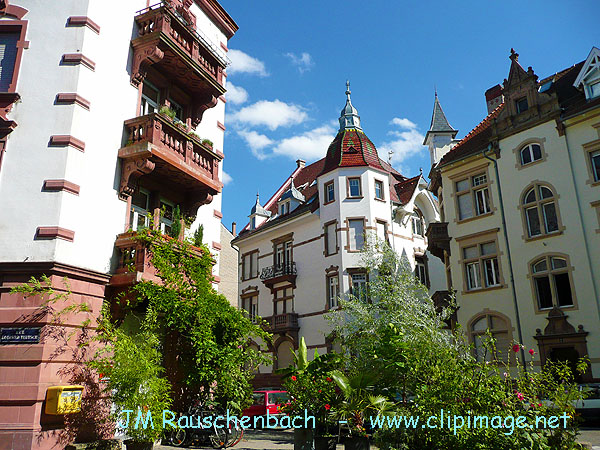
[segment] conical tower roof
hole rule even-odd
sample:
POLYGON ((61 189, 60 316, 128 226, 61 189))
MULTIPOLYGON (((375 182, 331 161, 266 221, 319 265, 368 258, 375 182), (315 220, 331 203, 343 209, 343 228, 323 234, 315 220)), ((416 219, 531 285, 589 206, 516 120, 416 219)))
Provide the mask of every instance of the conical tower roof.
POLYGON ((434 105, 430 127, 427 133, 423 144, 427 145, 426 143, 430 134, 441 133, 451 133, 453 138, 455 137, 458 131, 453 128, 449 123, 444 113, 440 103, 436 91, 435 96, 434 105))

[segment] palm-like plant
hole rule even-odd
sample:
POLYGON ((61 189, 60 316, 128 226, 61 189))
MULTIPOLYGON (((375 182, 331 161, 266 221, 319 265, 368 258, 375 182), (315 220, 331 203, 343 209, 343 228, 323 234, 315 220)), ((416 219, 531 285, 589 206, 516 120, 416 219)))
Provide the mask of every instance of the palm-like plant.
POLYGON ((373 416, 388 415, 392 413, 395 405, 382 395, 373 395, 373 387, 378 378, 378 374, 372 373, 357 373, 349 377, 345 375, 339 370, 335 370, 330 373, 332 378, 340 389, 343 395, 343 399, 335 408, 334 415, 338 420, 343 419, 349 422, 351 432, 356 431, 359 435, 366 436, 365 421, 368 416, 373 416))

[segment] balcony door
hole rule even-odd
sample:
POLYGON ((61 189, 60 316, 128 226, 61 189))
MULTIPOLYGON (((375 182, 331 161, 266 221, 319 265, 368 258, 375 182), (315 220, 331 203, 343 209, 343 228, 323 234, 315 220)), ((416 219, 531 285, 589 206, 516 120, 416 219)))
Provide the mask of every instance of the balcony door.
POLYGON ((292 241, 285 241, 287 242, 277 243, 275 250, 275 264, 278 268, 282 268, 288 266, 292 261, 292 241))
POLYGON ((173 222, 174 204, 164 199, 160 199, 160 227, 161 233, 166 234, 170 234, 173 222))
POLYGON ((132 202, 130 216, 129 227, 135 231, 140 230, 149 226, 149 209, 150 193, 140 187, 132 196, 132 202))
POLYGON ((144 81, 142 89, 142 95, 140 107, 140 115, 145 115, 153 113, 158 111, 159 97, 159 90, 150 83, 148 81, 144 81))
POLYGON ((277 289, 274 293, 274 314, 276 315, 294 312, 294 304, 293 287, 284 287, 286 288, 277 289))

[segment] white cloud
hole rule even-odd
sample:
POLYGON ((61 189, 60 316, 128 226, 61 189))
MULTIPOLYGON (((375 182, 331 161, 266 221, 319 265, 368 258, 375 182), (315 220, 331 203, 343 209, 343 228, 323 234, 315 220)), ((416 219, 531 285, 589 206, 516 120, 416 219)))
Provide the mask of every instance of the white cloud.
POLYGON ((244 88, 233 85, 230 81, 227 84, 227 90, 226 97, 227 101, 233 104, 240 104, 245 103, 248 99, 248 93, 244 88))
POLYGON ((230 75, 237 73, 245 73, 258 75, 262 77, 269 76, 265 68, 265 64, 261 61, 239 50, 233 49, 229 49, 228 56, 231 61, 231 65, 228 67, 227 72, 230 75))
POLYGON ((294 160, 299 159, 303 159, 308 161, 312 161, 324 157, 328 148, 335 136, 335 129, 329 125, 325 125, 306 132, 300 135, 284 139, 277 144, 273 150, 273 154, 286 156, 294 160))
POLYGON ((392 119, 390 123, 394 125, 398 125, 401 129, 414 129, 418 126, 416 124, 408 119, 404 118, 397 118, 397 117, 392 119))
POLYGON ((225 186, 233 181, 233 178, 227 173, 223 170, 222 173, 222 181, 225 186))
POLYGON ((228 121, 236 123, 240 123, 252 126, 258 126, 263 125, 267 127, 272 131, 282 126, 286 127, 299 124, 303 122, 309 117, 302 107, 293 104, 289 104, 276 99, 273 101, 261 100, 238 111, 228 116, 228 121))
POLYGON ((423 145, 424 135, 419 132, 415 123, 405 118, 395 118, 389 123, 399 126, 401 130, 393 130, 388 133, 396 137, 395 139, 385 142, 378 147, 378 151, 381 157, 387 160, 388 151, 393 151, 392 159, 392 163, 396 164, 400 164, 411 157, 425 151, 425 147, 423 145))
POLYGON ((297 67, 300 73, 303 73, 310 70, 314 65, 314 61, 309 53, 304 52, 299 56, 293 53, 286 53, 285 56, 289 58, 293 64, 297 67))
POLYGON ((268 147, 274 144, 274 141, 269 138, 264 134, 260 134, 255 131, 239 130, 238 134, 246 143, 250 148, 252 152, 259 160, 263 160, 268 156, 264 150, 268 147))

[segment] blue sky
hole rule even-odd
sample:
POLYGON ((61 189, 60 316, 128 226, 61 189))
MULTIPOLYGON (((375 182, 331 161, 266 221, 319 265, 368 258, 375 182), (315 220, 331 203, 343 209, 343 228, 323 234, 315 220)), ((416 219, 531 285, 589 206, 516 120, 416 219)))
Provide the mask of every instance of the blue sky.
POLYGON ((296 166, 295 161, 300 158, 310 163, 324 156, 329 144, 337 132, 337 120, 345 101, 345 81, 350 79, 353 105, 358 109, 364 131, 377 147, 381 158, 387 159, 387 150, 394 150, 393 165, 407 176, 416 175, 421 167, 428 174, 430 164, 427 149, 420 144, 430 124, 435 87, 449 122, 463 138, 486 114, 484 91, 508 76, 510 47, 520 53, 519 62, 526 68, 531 65, 538 77, 543 78, 585 59, 593 46, 600 46, 600 2, 596 0, 542 1, 443 1, 347 0, 343 2, 307 0, 300 2, 281 0, 219 0, 241 28, 229 42, 228 88, 226 109, 225 158, 226 185, 223 192, 223 222, 228 228, 233 220, 243 227, 259 190, 263 205, 296 166))

